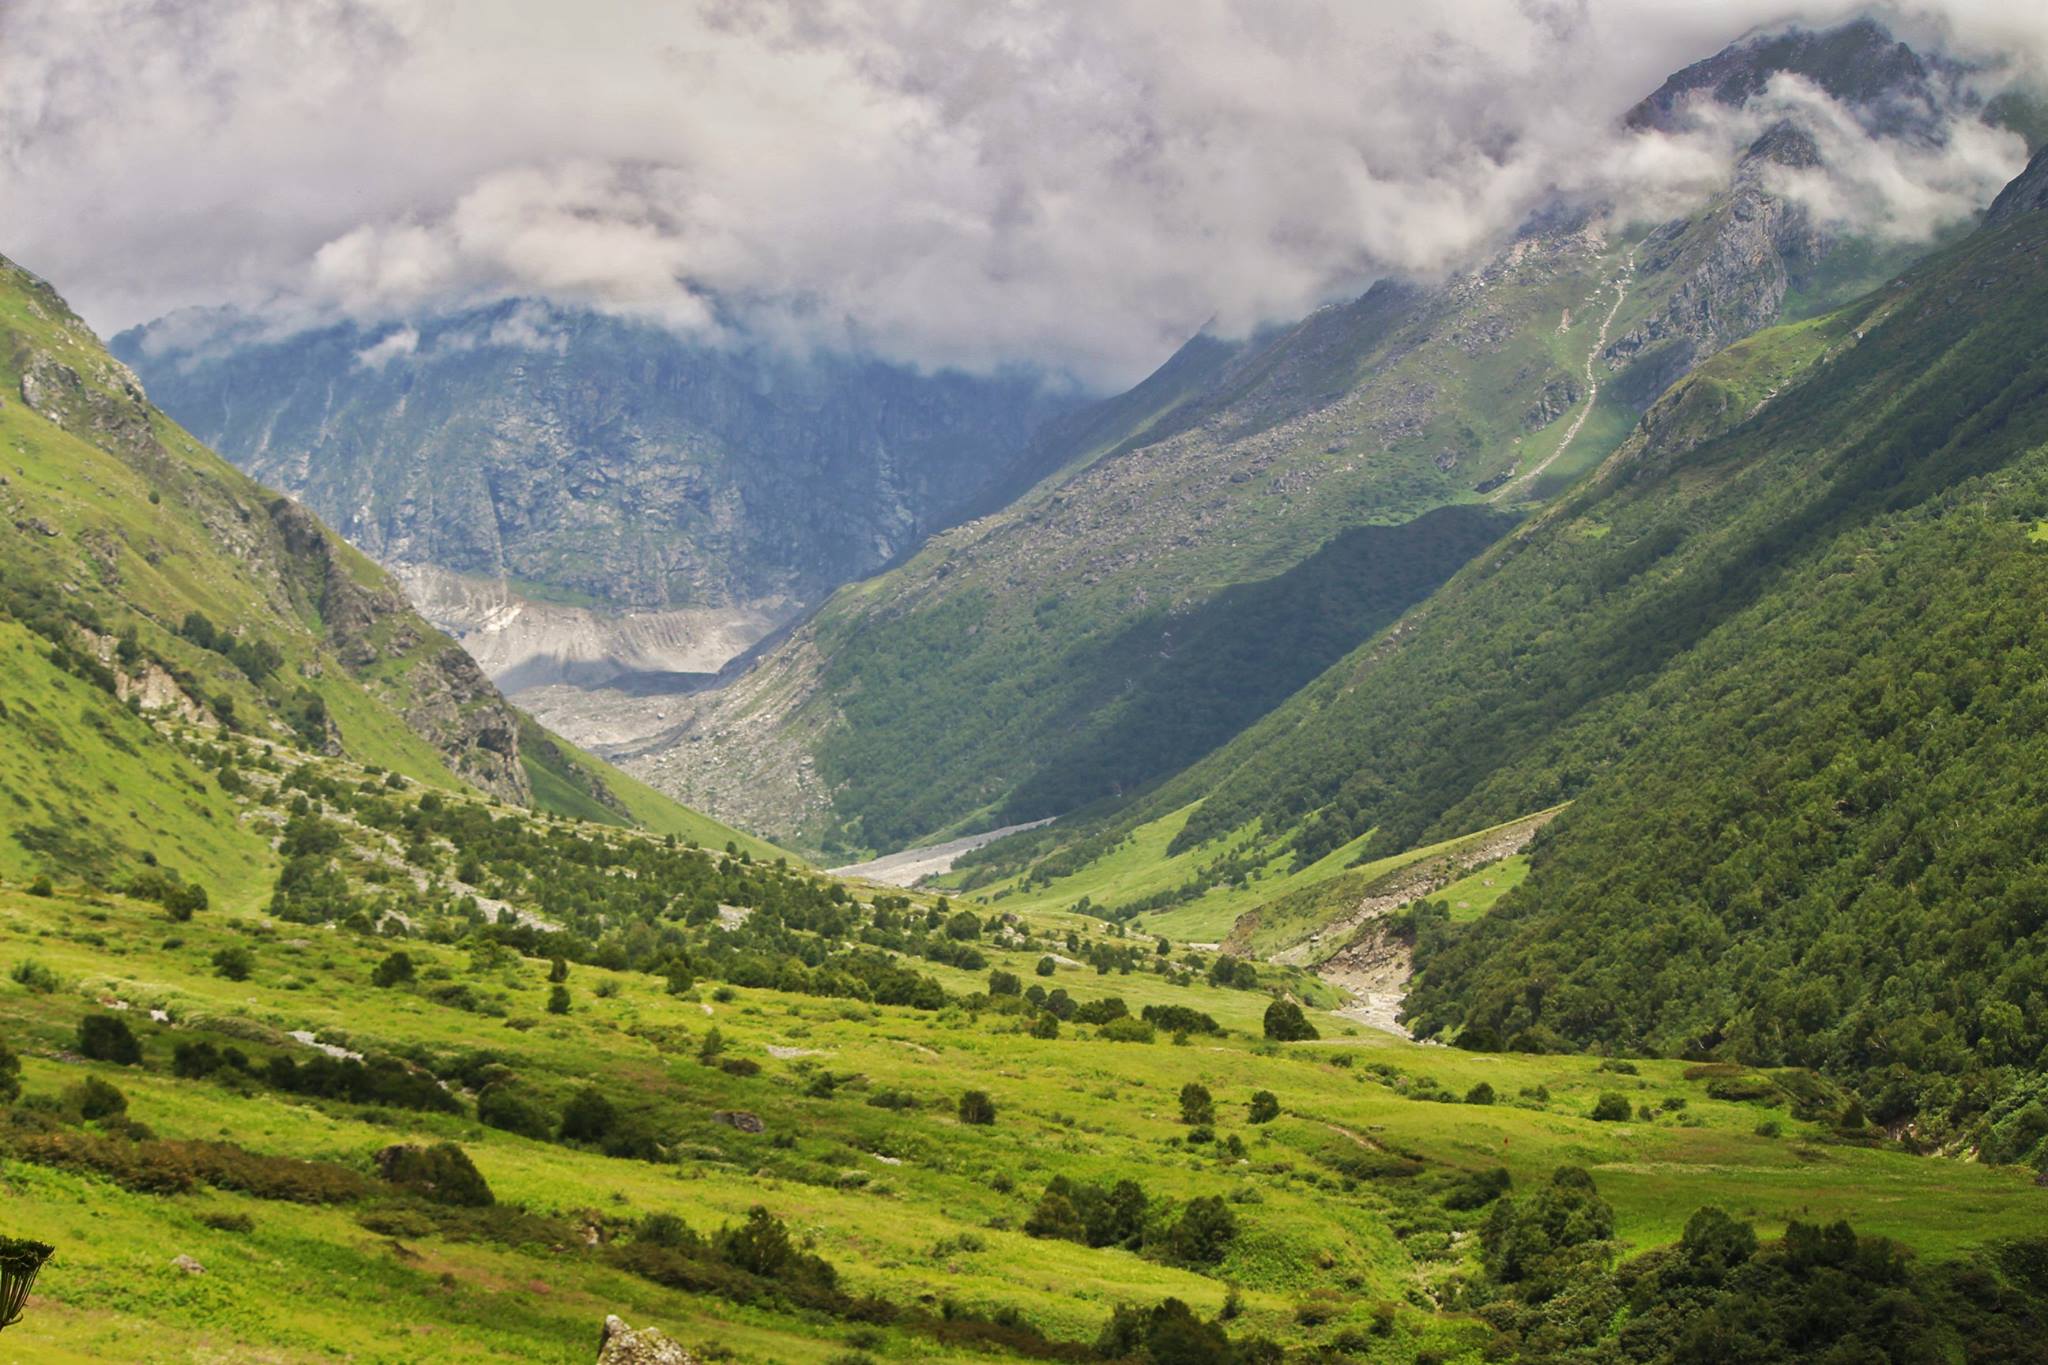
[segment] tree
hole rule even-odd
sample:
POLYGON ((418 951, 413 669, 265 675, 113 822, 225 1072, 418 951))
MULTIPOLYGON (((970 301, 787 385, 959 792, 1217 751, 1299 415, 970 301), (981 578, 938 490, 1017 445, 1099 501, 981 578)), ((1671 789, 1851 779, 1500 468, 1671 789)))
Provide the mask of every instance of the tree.
POLYGON ((125 1020, 110 1014, 93 1014, 82 1019, 78 1028, 78 1049, 81 1054, 91 1060, 111 1062, 120 1065, 133 1065, 141 1062, 141 1048, 125 1020))
POLYGON ((982 929, 981 921, 971 911, 961 910, 945 921, 945 933, 949 938, 959 941, 975 940, 980 937, 982 929))
POLYGON ((1318 1031, 1307 1019, 1299 1005, 1292 1001, 1276 999, 1268 1007, 1264 1014, 1263 1027, 1265 1038, 1285 1042, 1316 1040, 1320 1036, 1318 1031))
POLYGON ((547 977, 548 983, 563 983, 568 979, 569 971, 567 960, 559 956, 552 959, 547 977))
POLYGON ((1206 1126, 1214 1123, 1214 1105, 1211 1093, 1202 1083, 1191 1081, 1184 1085, 1179 1095, 1180 1121, 1185 1124, 1206 1126))
POLYGON ((1599 1096, 1589 1117, 1596 1121, 1608 1122, 1629 1120, 1633 1112, 1627 1098, 1616 1092, 1603 1092, 1599 1096))
POLYGON ((1206 1196, 1190 1200, 1167 1238, 1167 1251, 1173 1259, 1189 1265, 1212 1265, 1221 1261, 1238 1232, 1235 1218, 1222 1197, 1206 1196))
POLYGON ((409 955, 402 951, 394 951, 382 960, 372 972, 372 985, 382 988, 388 988, 415 980, 415 966, 409 955))
POLYGON ((958 1115, 961 1122, 969 1125, 986 1126, 995 1123, 996 1108, 992 1099, 986 1092, 979 1090, 968 1090, 961 1095, 958 1104, 958 1115))
POLYGON ((99 1078, 89 1076, 79 1083, 66 1089, 64 1098, 85 1120, 98 1120, 117 1116, 126 1112, 128 1102, 126 1097, 118 1088, 99 1078))
POLYGON ((617 1123, 616 1109, 604 1094, 594 1086, 585 1086, 572 1097, 564 1110, 559 1131, 561 1138, 570 1141, 599 1142, 611 1134, 617 1123))
POLYGON ((1263 1124, 1277 1118, 1280 1112, 1277 1097, 1270 1091, 1262 1090, 1254 1093, 1250 1102, 1248 1120, 1254 1124, 1263 1124))
POLYGON ((566 986, 558 984, 551 988, 546 1009, 553 1014, 564 1015, 571 1011, 571 998, 566 986))
POLYGON ((211 959, 215 974, 227 980, 236 982, 247 981, 255 967, 255 957, 246 946, 235 945, 217 951, 211 959))

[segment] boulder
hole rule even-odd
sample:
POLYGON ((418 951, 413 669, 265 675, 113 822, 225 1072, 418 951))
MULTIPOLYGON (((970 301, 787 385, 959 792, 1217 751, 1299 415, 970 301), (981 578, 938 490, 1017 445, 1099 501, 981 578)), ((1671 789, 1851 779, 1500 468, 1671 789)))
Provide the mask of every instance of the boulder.
POLYGON ((189 1275, 201 1275, 205 1273, 205 1268, 200 1262, 188 1255, 180 1254, 170 1263, 173 1268, 189 1275))
POLYGON ((730 1126, 741 1132, 757 1134, 765 1131, 765 1124, 758 1115, 745 1111, 717 1111, 712 1115, 713 1121, 730 1126))
POLYGON ((608 1315, 603 1326, 597 1365, 698 1365, 696 1358, 658 1329, 644 1328, 636 1331, 615 1315, 608 1315))

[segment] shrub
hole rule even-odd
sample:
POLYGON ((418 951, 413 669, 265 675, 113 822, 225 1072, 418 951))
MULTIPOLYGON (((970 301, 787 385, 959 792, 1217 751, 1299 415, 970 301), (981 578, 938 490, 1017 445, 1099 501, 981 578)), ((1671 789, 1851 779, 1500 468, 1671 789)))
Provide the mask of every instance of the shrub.
POLYGON ((570 995, 565 985, 557 984, 551 988, 547 1008, 550 1013, 564 1015, 570 1012, 571 1004, 570 995))
POLYGON ((1262 1090, 1254 1093, 1249 1104, 1248 1121, 1254 1124, 1261 1124, 1269 1122, 1278 1117, 1280 1111, 1277 1099, 1273 1092, 1262 1090))
POLYGON ((1487 1081, 1481 1081, 1469 1089, 1464 1098, 1464 1103, 1476 1105, 1493 1105, 1496 1099, 1494 1088, 1487 1081))
POLYGON ((202 1224, 214 1230, 237 1234, 248 1234, 254 1230, 254 1220, 246 1214, 228 1211, 209 1211, 199 1216, 202 1224))
POLYGON ((559 1129, 560 1136, 566 1141, 600 1142, 613 1132, 617 1124, 617 1110, 604 1094, 594 1086, 586 1086, 573 1096, 564 1110, 559 1129))
POLYGON ((634 1237, 637 1242, 671 1249, 701 1252, 705 1245, 704 1239, 675 1214, 657 1211, 642 1218, 634 1229, 634 1237))
POLYGON ((253 954, 245 947, 237 945, 222 949, 215 953, 211 960, 215 973, 226 980, 238 982, 246 981, 254 970, 255 962, 253 954))
POLYGON ((81 1054, 91 1060, 110 1062, 119 1065, 133 1065, 141 1062, 141 1048, 125 1020, 113 1014, 93 1014, 81 1020, 78 1030, 78 1049, 81 1054))
POLYGON ((12 968, 10 974, 12 980, 33 992, 41 994, 54 993, 61 983, 53 970, 33 959, 24 959, 12 968))
POLYGON ((1627 1121, 1632 1115, 1632 1109, 1627 1098, 1615 1092, 1603 1092, 1598 1098, 1590 1116, 1593 1120, 1602 1122, 1627 1121))
POLYGON ((1268 1006, 1263 1019, 1264 1036, 1272 1040, 1286 1042, 1315 1040, 1321 1035, 1309 1021, 1297 1003, 1290 1001, 1277 999, 1268 1006))
POLYGON ((97 1077, 88 1077, 64 1091, 64 1102, 86 1120, 101 1120, 125 1114, 128 1102, 126 1096, 116 1087, 97 1077))
POLYGON ((1101 1027, 1097 1035, 1102 1040, 1151 1044, 1156 1036, 1153 1025, 1140 1019, 1125 1017, 1116 1019, 1101 1027))
POLYGON ((1167 1237, 1165 1250, 1172 1259, 1188 1265, 1212 1265, 1222 1261, 1238 1231, 1235 1218, 1224 1199, 1214 1196, 1204 1196, 1189 1201, 1167 1237))
POLYGON ((54 888, 50 878, 46 874, 37 876, 28 888, 28 893, 34 896, 46 898, 54 896, 54 888))
POLYGON ((486 1182, 462 1148, 450 1141, 427 1146, 403 1144, 383 1148, 375 1158, 382 1179, 431 1202, 459 1207, 488 1207, 496 1201, 486 1182))
POLYGON ((4 1039, 0 1039, 0 1104, 10 1104, 20 1095, 21 1085, 20 1076, 21 1064, 18 1056, 4 1039))
POLYGON ((1453 1180, 1443 1197, 1444 1208, 1455 1211, 1465 1211, 1483 1207, 1506 1193, 1511 1187, 1511 1176, 1505 1168, 1498 1167, 1487 1170, 1463 1173, 1453 1180))
POLYGON ((999 969, 991 972, 988 980, 987 993, 992 997, 1020 996, 1022 989, 1021 980, 1013 973, 999 969))
POLYGON ((1073 1018, 1078 1022, 1096 1025, 1102 1025, 1129 1016, 1129 1009, 1120 997, 1108 997, 1079 1005, 1074 1012, 1073 1018))
POLYGON ((371 979, 374 986, 387 988, 414 981, 416 973, 415 965, 408 952, 394 951, 382 960, 373 971, 371 979))
POLYGON ((1030 1036, 1037 1039, 1046 1040, 1056 1039, 1059 1035, 1060 1028, 1058 1019, 1050 1013, 1041 1012, 1033 1020, 1029 1028, 1030 1036))
POLYGON ((1161 1029, 1174 1033, 1220 1034, 1224 1031, 1211 1016, 1188 1007, 1177 1005, 1147 1005, 1141 1012, 1141 1018, 1161 1029))
POLYGON ((1180 1121, 1184 1124, 1202 1126, 1213 1124, 1215 1111, 1211 1093, 1202 1083, 1190 1081, 1184 1085, 1179 1094, 1180 1121))
POLYGON ((556 1127, 555 1121, 537 1101, 505 1081, 486 1086, 478 1095, 476 1104, 478 1120, 491 1127, 531 1138, 544 1140, 552 1135, 556 1127))
POLYGON ((727 1074, 739 1077, 750 1077, 760 1074, 761 1066, 759 1062, 750 1058, 726 1057, 718 1062, 719 1069, 727 1074))
POLYGON ((978 1090, 968 1090, 961 1095, 958 1104, 958 1117, 963 1124, 982 1126, 992 1125, 995 1121, 996 1108, 992 1099, 986 1092, 978 1090))
POLYGON ((559 956, 551 959, 550 968, 546 979, 549 983, 556 984, 564 983, 568 979, 569 971, 567 960, 559 956))
POLYGON ((1050 977, 1054 975, 1058 965, 1050 955, 1040 957, 1034 969, 1035 974, 1041 977, 1050 977))

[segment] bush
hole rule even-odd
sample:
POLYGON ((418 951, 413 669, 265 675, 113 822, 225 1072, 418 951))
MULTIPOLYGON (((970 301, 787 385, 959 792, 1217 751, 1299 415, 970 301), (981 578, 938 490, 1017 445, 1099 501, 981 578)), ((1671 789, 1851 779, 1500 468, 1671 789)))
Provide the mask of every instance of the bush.
POLYGON ((571 1004, 571 997, 565 985, 557 984, 552 987, 547 1004, 548 1012, 558 1015, 564 1015, 570 1012, 571 1004))
POLYGON ((1054 975, 1058 965, 1050 955, 1040 957, 1034 969, 1035 974, 1041 977, 1050 977, 1054 975))
POLYGON ((33 959, 25 959, 14 966, 10 973, 11 979, 32 992, 46 994, 55 992, 61 983, 53 970, 33 959))
POLYGON ((995 1123, 996 1109, 993 1100, 987 1093, 979 1090, 968 1090, 961 1095, 958 1104, 958 1116, 961 1122, 968 1125, 985 1126, 995 1123))
POLYGON ((1224 1031, 1211 1016, 1188 1007, 1177 1005, 1147 1005, 1141 1012, 1141 1019, 1171 1033, 1196 1033, 1216 1035, 1224 1031))
POLYGON ((1184 1124, 1202 1126, 1213 1124, 1215 1112, 1212 1094, 1202 1083, 1190 1081, 1184 1085, 1179 1094, 1180 1121, 1184 1124))
POLYGON ((228 1211, 211 1211, 201 1214, 200 1219, 203 1225, 218 1231, 244 1235, 254 1231, 254 1220, 246 1214, 228 1211))
POLYGON ((431 1202, 459 1207, 488 1207, 496 1201, 486 1182, 462 1148, 450 1141, 427 1146, 404 1144, 387 1147, 377 1153, 376 1163, 383 1180, 431 1202))
POLYGON ((1495 1090, 1487 1081, 1481 1081, 1469 1089, 1464 1098, 1465 1103, 1475 1105, 1493 1105, 1496 1100, 1495 1090))
POLYGON ((1033 1020, 1028 1031, 1033 1038, 1044 1040, 1057 1039, 1060 1029, 1058 1018, 1049 1013, 1040 1012, 1033 1020))
POLYGON ((100 1120, 118 1116, 126 1112, 128 1101, 124 1094, 116 1087, 97 1077, 88 1077, 82 1081, 66 1089, 63 1098, 67 1106, 73 1109, 85 1120, 100 1120))
POLYGON ((1148 1044, 1154 1042, 1156 1034, 1153 1026, 1141 1019, 1125 1017, 1113 1020, 1099 1029, 1097 1036, 1107 1041, 1141 1043, 1148 1044))
POLYGON ((1269 1122, 1278 1117, 1280 1111, 1277 1099, 1273 1092, 1262 1090, 1254 1093, 1249 1104, 1248 1121, 1254 1124, 1261 1124, 1269 1122))
POLYGON ((1020 979, 1013 973, 999 969, 991 972, 988 979, 987 992, 991 997, 1021 996, 1022 987, 1020 979))
POLYGON ((20 1095, 21 1085, 20 1076, 21 1064, 18 1056, 4 1039, 0 1039, 0 1104, 10 1104, 20 1095))
POLYGON ((34 896, 48 898, 54 896, 54 888, 50 878, 46 874, 37 876, 28 888, 28 893, 34 896))
POLYGON ((476 1103, 478 1120, 488 1126, 534 1139, 545 1140, 554 1134, 556 1123, 538 1102, 508 1082, 498 1082, 486 1086, 478 1095, 476 1103))
POLYGON ((246 981, 254 970, 255 962, 253 954, 245 947, 237 945, 222 949, 214 954, 211 960, 215 974, 227 980, 237 982, 246 981))
POLYGON ((1286 1042, 1315 1040, 1321 1035, 1309 1021, 1297 1003, 1291 1001, 1275 999, 1265 1012, 1263 1022, 1264 1037, 1272 1040, 1286 1042))
POLYGON ((1235 1218, 1222 1197, 1206 1196, 1190 1200, 1166 1239, 1166 1251, 1173 1260, 1190 1265, 1214 1265, 1223 1259, 1238 1231, 1235 1218))
POLYGON ((408 953, 401 951, 394 951, 382 960, 373 971, 371 979, 374 987, 387 988, 412 982, 416 974, 415 964, 408 953))
POLYGON ((1603 1122, 1626 1121, 1632 1117, 1632 1110, 1627 1098, 1615 1092, 1603 1092, 1598 1098, 1590 1116, 1594 1120, 1603 1122))
POLYGON ((558 1133, 565 1141, 601 1142, 614 1131, 617 1124, 617 1110, 604 1094, 594 1086, 586 1086, 573 1096, 564 1110, 558 1133))
POLYGON ((110 1062, 119 1065, 134 1065, 142 1061, 141 1047, 125 1020, 113 1014, 93 1014, 81 1020, 78 1030, 78 1051, 89 1060, 110 1062))

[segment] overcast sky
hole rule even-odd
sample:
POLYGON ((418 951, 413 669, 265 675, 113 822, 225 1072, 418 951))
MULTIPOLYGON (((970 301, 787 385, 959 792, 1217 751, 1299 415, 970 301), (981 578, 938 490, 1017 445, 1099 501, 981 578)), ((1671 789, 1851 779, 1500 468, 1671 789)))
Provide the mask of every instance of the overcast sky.
MULTIPOLYGON (((1696 194, 1725 171, 1740 119, 1682 138, 1622 139, 1614 119, 1672 71, 1765 23, 1835 21, 1860 7, 1818 0, 1007 0, 715 0, 661 5, 624 0, 0 0, 0 250, 50 278, 104 334, 182 306, 236 304, 284 324, 343 315, 395 325, 451 304, 519 294, 642 314, 705 332, 734 319, 796 345, 856 346, 928 366, 1049 365, 1104 387, 1130 382, 1209 318, 1229 331, 1297 315, 1384 272, 1430 274, 1470 261, 1558 188, 1652 208, 1696 194)), ((1963 132, 1942 152, 1873 144, 1808 90, 1773 92, 1823 130, 1837 176, 1809 191, 1817 208, 1860 227, 1910 236, 1979 207, 2022 159, 2016 139, 1963 132)), ((1954 0, 1903 18, 1902 35, 2010 68, 2048 54, 2048 5, 2038 0, 1954 0)))

